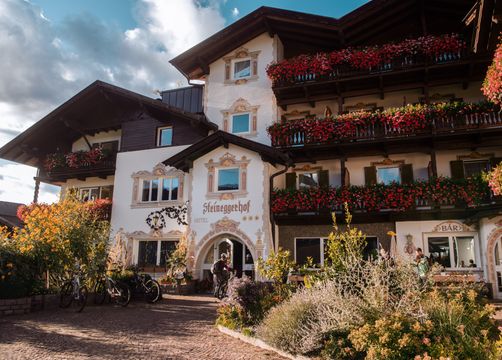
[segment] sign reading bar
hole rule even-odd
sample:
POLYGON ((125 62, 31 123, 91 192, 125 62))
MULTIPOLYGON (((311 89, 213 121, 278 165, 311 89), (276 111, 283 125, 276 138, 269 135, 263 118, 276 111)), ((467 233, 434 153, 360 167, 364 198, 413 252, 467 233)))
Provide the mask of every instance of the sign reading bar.
POLYGON ((218 213, 229 214, 234 212, 243 213, 249 213, 250 209, 250 200, 243 203, 239 200, 237 203, 229 204, 221 204, 216 201, 208 201, 203 204, 203 214, 212 213, 218 213))

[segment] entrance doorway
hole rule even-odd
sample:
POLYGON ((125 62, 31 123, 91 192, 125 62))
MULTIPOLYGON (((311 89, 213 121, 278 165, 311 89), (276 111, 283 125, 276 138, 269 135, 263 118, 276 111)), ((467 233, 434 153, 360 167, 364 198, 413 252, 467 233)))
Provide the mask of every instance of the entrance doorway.
POLYGON ((241 277, 244 275, 254 279, 254 260, 252 255, 247 246, 237 239, 229 236, 224 236, 219 238, 214 242, 213 246, 209 248, 205 256, 202 268, 202 279, 213 278, 210 271, 213 263, 220 258, 222 254, 226 254, 229 261, 229 266, 236 271, 236 277, 241 277))
POLYGON ((502 237, 499 237, 496 242, 494 250, 494 254, 495 276, 494 293, 497 298, 501 299, 502 297, 502 237))

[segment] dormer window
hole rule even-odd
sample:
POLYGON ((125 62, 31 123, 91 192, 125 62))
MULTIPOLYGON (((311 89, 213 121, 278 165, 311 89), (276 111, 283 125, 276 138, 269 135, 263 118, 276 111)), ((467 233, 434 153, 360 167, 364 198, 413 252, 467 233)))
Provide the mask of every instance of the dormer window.
POLYGON ((157 133, 157 146, 160 147, 167 146, 171 146, 172 144, 173 132, 173 128, 169 126, 170 127, 164 127, 158 128, 157 133))
POLYGON ((233 76, 234 80, 242 79, 247 78, 251 76, 251 61, 250 59, 246 59, 242 60, 238 59, 240 60, 235 60, 233 63, 233 76))

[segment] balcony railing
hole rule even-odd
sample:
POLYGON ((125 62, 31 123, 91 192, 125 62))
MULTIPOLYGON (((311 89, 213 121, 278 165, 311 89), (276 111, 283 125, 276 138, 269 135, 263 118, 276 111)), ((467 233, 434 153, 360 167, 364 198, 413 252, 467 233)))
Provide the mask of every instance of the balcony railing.
POLYGON ((333 51, 328 53, 306 54, 293 58, 270 64, 267 69, 267 74, 272 81, 274 88, 278 88, 298 84, 304 84, 308 82, 313 82, 334 80, 357 76, 382 73, 419 67, 440 65, 460 61, 466 57, 466 44, 458 35, 429 36, 412 39, 408 39, 398 43, 391 43, 378 46, 371 46, 363 48, 349 48, 333 51))
POLYGON ((330 187, 295 190, 277 189, 273 191, 271 209, 274 214, 301 213, 319 213, 333 211, 342 211, 346 202, 352 212, 401 212, 413 210, 431 210, 441 208, 474 208, 492 203, 496 200, 493 196, 486 182, 479 178, 470 178, 463 180, 455 180, 441 177, 428 181, 420 181, 410 184, 395 184, 385 185, 381 184, 369 186, 354 186, 339 188, 330 187))
MULTIPOLYGON (((393 138, 423 136, 432 136, 450 133, 459 133, 482 129, 502 128, 502 115, 499 107, 495 106, 481 110, 465 111, 459 111, 455 113, 446 113, 439 108, 442 104, 429 107, 423 107, 419 110, 408 108, 392 109, 388 112, 374 113, 361 113, 342 115, 338 117, 319 119, 303 119, 274 124, 268 129, 273 147, 295 147, 309 145, 375 140, 381 140, 393 138)), ((466 108, 470 104, 465 104, 466 108)))

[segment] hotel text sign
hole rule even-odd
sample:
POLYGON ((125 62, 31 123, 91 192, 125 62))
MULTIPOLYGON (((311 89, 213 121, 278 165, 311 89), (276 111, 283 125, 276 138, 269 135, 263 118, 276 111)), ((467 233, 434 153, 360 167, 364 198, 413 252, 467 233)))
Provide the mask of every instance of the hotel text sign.
POLYGON ((222 204, 216 201, 208 201, 203 204, 203 214, 212 213, 222 213, 226 215, 233 213, 249 213, 250 209, 250 200, 246 201, 248 202, 243 202, 239 201, 236 203, 226 204, 222 204))

